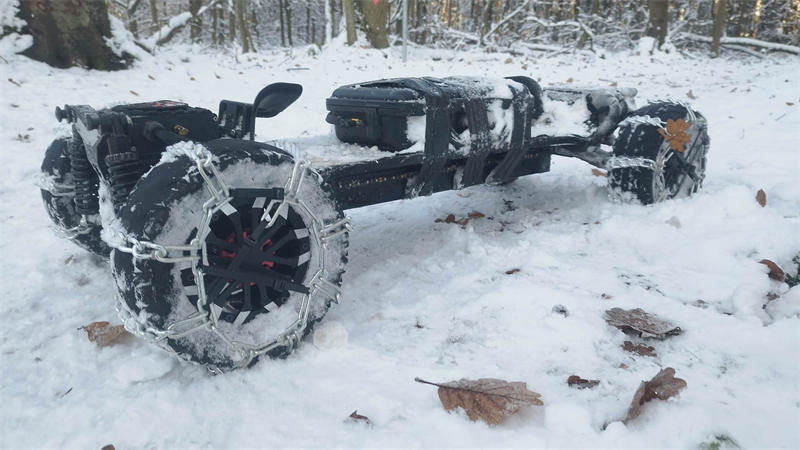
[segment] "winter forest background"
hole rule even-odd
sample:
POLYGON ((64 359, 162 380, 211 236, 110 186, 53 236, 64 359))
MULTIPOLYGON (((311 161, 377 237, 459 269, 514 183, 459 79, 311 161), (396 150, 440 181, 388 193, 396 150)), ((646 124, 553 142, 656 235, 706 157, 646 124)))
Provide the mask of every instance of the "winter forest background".
MULTIPOLYGON (((408 0, 408 36, 410 45, 463 50, 479 47, 492 51, 522 52, 526 51, 563 52, 601 48, 612 50, 631 49, 642 35, 656 37, 656 46, 683 52, 701 51, 715 56, 719 50, 758 56, 765 51, 800 52, 800 0, 408 0)), ((195 43, 210 49, 233 49, 245 53, 281 46, 321 45, 345 32, 348 44, 356 43, 356 30, 363 32, 369 44, 377 49, 400 44, 402 25, 402 0, 22 0, 19 19, 4 23, 3 34, 31 30, 38 42, 27 52, 45 60, 62 58, 54 63, 61 66, 73 63, 89 67, 105 68, 104 58, 87 55, 101 50, 91 48, 90 42, 102 43, 91 34, 110 36, 112 27, 107 21, 105 11, 131 34, 137 46, 150 54, 158 47, 174 43, 195 43), (56 41, 58 32, 76 36, 73 42, 46 45, 38 40, 56 41), (72 61, 52 54, 57 46, 71 47, 72 61)))

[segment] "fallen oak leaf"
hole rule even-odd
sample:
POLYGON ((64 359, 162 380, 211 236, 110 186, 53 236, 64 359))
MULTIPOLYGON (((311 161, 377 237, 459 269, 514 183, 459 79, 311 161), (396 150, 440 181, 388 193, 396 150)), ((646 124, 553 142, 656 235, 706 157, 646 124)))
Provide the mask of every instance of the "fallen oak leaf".
POLYGON ((584 379, 579 376, 575 375, 568 376, 567 382, 568 386, 577 388, 578 389, 582 389, 593 388, 601 382, 598 380, 594 380, 584 379))
POLYGON ((357 410, 354 410, 348 417, 354 422, 358 422, 360 421, 365 423, 368 425, 372 425, 372 423, 370 419, 366 416, 357 413, 357 410))
POLYGON ((515 268, 505 271, 505 274, 510 275, 520 272, 521 269, 517 268, 515 268))
POLYGON ((685 380, 674 377, 675 369, 669 367, 662 370, 649 381, 642 381, 633 398, 623 423, 626 423, 640 415, 642 405, 647 402, 655 398, 662 400, 666 400, 678 394, 687 384, 685 380))
POLYGON ((619 329, 625 333, 645 338, 665 339, 667 337, 677 335, 682 333, 682 329, 639 308, 630 310, 626 310, 619 308, 613 308, 605 311, 605 319, 607 323, 619 329))
POLYGON ((757 193, 755 198, 759 205, 760 205, 765 208, 767 201, 766 194, 764 190, 760 188, 757 192, 757 193))
POLYGON ((686 94, 688 98, 689 98, 693 100, 698 98, 693 94, 693 93, 691 89, 686 93, 686 94))
POLYGON ((766 259, 762 259, 759 263, 767 266, 769 269, 768 278, 778 281, 784 281, 785 273, 777 264, 770 260, 766 259))
POLYGON ((641 344, 635 344, 630 341, 624 341, 622 346, 623 350, 631 353, 635 353, 644 356, 649 356, 653 357, 657 356, 656 352, 654 347, 641 344))
POLYGON ((486 216, 482 213, 478 211, 473 211, 469 213, 468 213, 467 217, 470 219, 476 219, 485 217, 486 216))
POLYGON ((437 386, 439 398, 444 408, 449 411, 461 407, 472 421, 480 419, 490 425, 497 425, 509 416, 515 414, 525 406, 534 405, 544 405, 538 393, 528 390, 525 382, 508 382, 500 379, 484 378, 476 380, 463 379, 446 383, 433 383, 415 377, 415 382, 437 386))
POLYGON ((606 177, 608 176, 607 172, 604 171, 596 168, 592 168, 591 171, 592 175, 599 177, 606 177))
POLYGON ((123 325, 110 326, 109 322, 105 321, 101 321, 97 322, 93 322, 78 329, 86 330, 89 341, 95 343, 100 347, 109 346, 122 336, 127 333, 123 325))

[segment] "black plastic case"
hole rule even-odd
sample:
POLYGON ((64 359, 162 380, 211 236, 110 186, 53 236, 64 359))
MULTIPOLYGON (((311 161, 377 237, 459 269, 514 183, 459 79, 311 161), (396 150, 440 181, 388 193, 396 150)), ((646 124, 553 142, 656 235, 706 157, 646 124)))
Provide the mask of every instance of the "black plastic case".
MULTIPOLYGON (((451 143, 457 144, 453 139, 469 127, 466 117, 466 102, 477 99, 483 100, 486 104, 499 98, 493 92, 496 86, 482 79, 465 77, 425 78, 404 78, 381 80, 343 86, 336 89, 326 103, 329 113, 325 121, 334 125, 337 138, 344 142, 368 146, 376 146, 381 150, 393 152, 402 150, 414 144, 407 137, 407 119, 411 116, 425 116, 431 108, 430 102, 444 103, 449 115, 451 143)), ((520 83, 528 89, 524 98, 529 99, 532 118, 538 117, 542 111, 541 89, 535 80, 525 77, 510 77, 507 79, 520 83)), ((503 108, 510 108, 511 99, 503 99, 503 108)), ((438 131, 448 133, 448 129, 438 131)))

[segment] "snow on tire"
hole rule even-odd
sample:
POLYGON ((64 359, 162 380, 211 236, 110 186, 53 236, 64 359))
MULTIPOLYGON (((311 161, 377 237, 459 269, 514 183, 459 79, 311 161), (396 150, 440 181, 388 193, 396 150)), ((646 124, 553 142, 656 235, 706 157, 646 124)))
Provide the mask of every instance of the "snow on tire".
POLYGON ((689 196, 701 187, 705 175, 706 159, 709 146, 706 118, 682 104, 670 102, 655 102, 635 111, 620 124, 619 133, 613 147, 613 156, 608 165, 609 171, 608 183, 613 196, 620 198, 629 193, 643 204, 657 203, 668 199, 689 196))
POLYGON ((112 267, 119 294, 118 309, 128 329, 155 342, 180 357, 206 366, 213 371, 225 371, 251 365, 261 356, 283 357, 289 354, 339 297, 339 288, 346 261, 347 241, 347 222, 321 178, 280 149, 256 142, 224 139, 203 144, 183 143, 169 148, 159 163, 141 179, 118 215, 122 233, 129 242, 148 242, 149 248, 192 249, 170 254, 171 259, 143 257, 121 247, 112 252, 112 267), (209 156, 217 175, 230 189, 225 202, 215 202, 196 152, 209 156))
POLYGON ((41 185, 41 195, 48 215, 61 233, 68 237, 80 247, 106 259, 111 251, 101 237, 102 226, 92 223, 80 227, 81 215, 76 209, 75 200, 75 186, 71 171, 71 164, 68 149, 72 138, 60 138, 53 141, 47 149, 41 167, 42 174, 41 185))

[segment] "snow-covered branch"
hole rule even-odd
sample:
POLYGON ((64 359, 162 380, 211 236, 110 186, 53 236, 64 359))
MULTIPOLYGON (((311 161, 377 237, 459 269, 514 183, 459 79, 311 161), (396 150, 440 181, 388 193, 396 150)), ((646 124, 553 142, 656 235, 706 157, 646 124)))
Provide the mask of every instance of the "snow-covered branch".
MULTIPOLYGON (((793 54, 800 55, 800 47, 784 44, 769 42, 750 38, 738 37, 723 37, 719 40, 721 45, 729 45, 733 44, 738 46, 745 45, 773 51, 780 51, 793 54)), ((698 41, 708 43, 712 43, 712 38, 691 33, 680 33, 679 37, 684 39, 698 41)))

